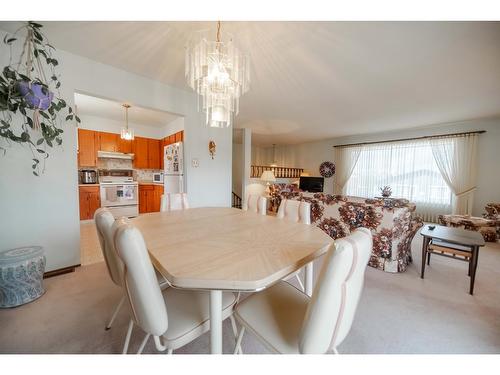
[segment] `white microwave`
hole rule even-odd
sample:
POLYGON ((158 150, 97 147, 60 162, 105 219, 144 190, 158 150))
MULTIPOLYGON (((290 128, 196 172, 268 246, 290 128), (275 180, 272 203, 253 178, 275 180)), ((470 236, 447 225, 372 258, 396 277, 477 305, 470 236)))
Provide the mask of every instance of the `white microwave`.
POLYGON ((164 173, 162 172, 158 172, 160 173, 153 173, 153 182, 158 183, 163 183, 164 181, 164 173))

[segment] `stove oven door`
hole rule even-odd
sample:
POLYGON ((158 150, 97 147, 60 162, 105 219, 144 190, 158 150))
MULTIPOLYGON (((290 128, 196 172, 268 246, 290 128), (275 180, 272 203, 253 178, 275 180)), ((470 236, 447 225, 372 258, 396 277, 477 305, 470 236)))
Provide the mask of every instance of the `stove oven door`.
POLYGON ((109 207, 120 206, 137 205, 138 203, 138 188, 137 184, 100 184, 101 207, 109 207))

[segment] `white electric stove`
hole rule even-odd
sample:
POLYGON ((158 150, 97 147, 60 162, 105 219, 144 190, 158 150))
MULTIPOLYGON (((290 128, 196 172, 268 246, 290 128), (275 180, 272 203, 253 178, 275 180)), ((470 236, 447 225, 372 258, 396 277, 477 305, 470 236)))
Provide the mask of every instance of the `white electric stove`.
POLYGON ((100 170, 99 175, 100 191, 101 207, 107 207, 112 213, 115 218, 124 217, 133 217, 138 216, 139 212, 138 191, 138 183, 133 180, 133 170, 100 170))

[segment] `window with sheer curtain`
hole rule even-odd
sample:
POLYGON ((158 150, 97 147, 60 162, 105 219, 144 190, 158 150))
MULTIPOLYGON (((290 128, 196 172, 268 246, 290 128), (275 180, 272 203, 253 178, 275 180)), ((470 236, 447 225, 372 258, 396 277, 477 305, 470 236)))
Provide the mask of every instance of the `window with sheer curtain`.
MULTIPOLYGON (((363 146, 359 158, 345 187, 345 194, 353 196, 370 197, 380 196, 380 188, 386 185, 391 186, 393 198, 407 198, 417 204, 417 212, 427 221, 437 221, 437 215, 451 212, 452 193, 442 176, 434 158, 431 146, 428 140, 413 140, 409 141, 383 143, 363 146)), ((446 138, 441 142, 447 142, 446 138)))

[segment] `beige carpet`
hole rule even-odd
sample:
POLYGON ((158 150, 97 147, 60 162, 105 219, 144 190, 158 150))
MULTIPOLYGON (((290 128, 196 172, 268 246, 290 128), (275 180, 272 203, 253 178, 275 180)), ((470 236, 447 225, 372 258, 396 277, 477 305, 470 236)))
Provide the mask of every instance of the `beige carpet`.
MULTIPOLYGON (((500 244, 491 244, 481 249, 474 297, 468 294, 467 264, 435 256, 427 269, 425 281, 419 278, 421 236, 417 234, 413 244, 414 263, 404 274, 388 274, 371 268, 367 269, 365 287, 351 332, 339 349, 341 353, 500 353, 500 244)), ((120 291, 109 279, 104 263, 100 262, 80 268, 74 273, 45 280, 46 294, 37 301, 17 308, 0 310, 0 353, 120 353, 128 320, 128 312, 123 308, 111 330, 105 331, 104 326, 115 304, 120 298, 120 291)), ((194 342, 178 350, 177 353, 209 353, 209 335, 206 334, 194 342)), ((248 333, 243 340, 244 353, 267 353, 266 349, 248 333)), ((234 342, 230 324, 226 321, 224 325, 224 353, 230 353, 234 342)), ((130 348, 136 350, 144 334, 135 329, 130 348)), ((155 353, 154 344, 150 341, 145 349, 145 353, 155 353)))

